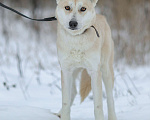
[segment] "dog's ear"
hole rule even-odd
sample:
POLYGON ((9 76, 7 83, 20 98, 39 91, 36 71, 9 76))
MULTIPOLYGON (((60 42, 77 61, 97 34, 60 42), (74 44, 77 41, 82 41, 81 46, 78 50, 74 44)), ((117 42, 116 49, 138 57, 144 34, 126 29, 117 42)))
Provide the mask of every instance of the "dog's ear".
POLYGON ((97 0, 90 0, 92 3, 95 8, 97 2, 99 1, 97 0))
POLYGON ((60 1, 61 0, 56 0, 57 5, 60 1))

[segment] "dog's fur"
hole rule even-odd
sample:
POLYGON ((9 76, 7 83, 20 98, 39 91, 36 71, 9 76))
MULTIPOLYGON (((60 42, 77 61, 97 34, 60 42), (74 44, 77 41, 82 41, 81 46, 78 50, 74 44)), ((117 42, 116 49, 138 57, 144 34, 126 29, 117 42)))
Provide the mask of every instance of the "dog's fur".
POLYGON ((59 114, 61 115, 61 120, 70 120, 70 108, 76 95, 76 91, 75 80, 81 71, 81 80, 80 89, 81 101, 85 101, 84 100, 92 89, 93 92, 94 102, 95 120, 104 120, 103 110, 102 109, 103 105, 102 104, 102 82, 101 77, 104 83, 107 95, 108 111, 108 120, 116 120, 116 117, 114 107, 114 103, 112 91, 113 91, 114 77, 113 66, 114 48, 114 44, 111 35, 111 31, 109 26, 104 16, 100 15, 96 15, 95 10, 95 6, 98 0, 57 0, 58 5, 56 11, 56 15, 58 22, 57 42, 58 56, 61 68, 62 96, 62 108, 59 114), (72 20, 78 21, 78 25, 76 30, 69 29, 69 23, 72 20), (99 33, 100 37, 98 38, 93 28, 91 28, 92 24, 96 28, 99 33), (86 7, 86 11, 81 13, 80 9, 82 7, 86 7), (71 10, 69 11, 65 10, 65 6, 70 6, 71 10))

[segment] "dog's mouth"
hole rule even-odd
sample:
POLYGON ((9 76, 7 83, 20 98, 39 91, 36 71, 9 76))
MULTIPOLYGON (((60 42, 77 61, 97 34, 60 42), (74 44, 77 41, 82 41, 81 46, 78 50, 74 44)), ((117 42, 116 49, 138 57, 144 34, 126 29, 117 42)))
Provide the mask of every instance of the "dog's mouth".
POLYGON ((77 28, 73 28, 69 27, 68 29, 75 31, 76 30, 80 30, 77 28))

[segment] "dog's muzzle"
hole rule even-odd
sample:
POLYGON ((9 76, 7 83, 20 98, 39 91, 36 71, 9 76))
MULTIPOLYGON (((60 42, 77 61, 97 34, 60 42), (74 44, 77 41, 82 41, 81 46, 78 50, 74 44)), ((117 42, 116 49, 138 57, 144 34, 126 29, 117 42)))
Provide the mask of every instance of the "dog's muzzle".
POLYGON ((70 21, 69 24, 70 29, 73 30, 77 29, 78 23, 79 22, 74 21, 70 21))

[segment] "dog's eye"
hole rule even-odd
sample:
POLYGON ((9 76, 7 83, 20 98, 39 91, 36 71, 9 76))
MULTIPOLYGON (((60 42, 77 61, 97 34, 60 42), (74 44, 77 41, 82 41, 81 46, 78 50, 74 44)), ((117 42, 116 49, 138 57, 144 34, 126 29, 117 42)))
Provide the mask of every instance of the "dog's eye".
POLYGON ((66 6, 65 9, 69 11, 70 11, 71 8, 68 6, 66 6))
POLYGON ((83 7, 79 10, 82 12, 86 11, 86 9, 87 8, 83 7))

